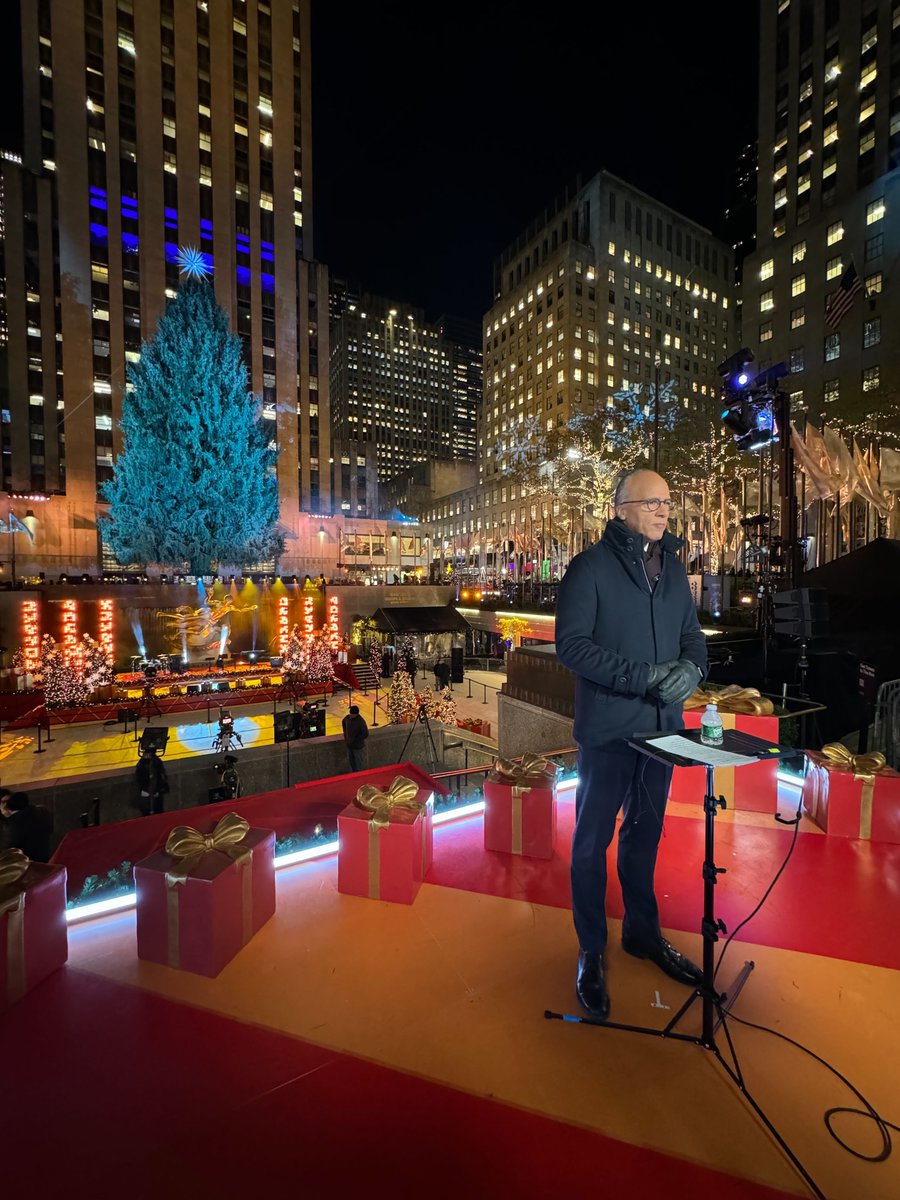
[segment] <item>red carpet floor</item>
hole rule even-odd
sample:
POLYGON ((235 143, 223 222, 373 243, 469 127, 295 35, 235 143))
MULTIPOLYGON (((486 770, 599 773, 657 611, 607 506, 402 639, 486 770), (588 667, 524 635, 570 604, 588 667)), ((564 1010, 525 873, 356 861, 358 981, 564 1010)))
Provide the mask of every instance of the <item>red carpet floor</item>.
MULTIPOLYGON (((568 912, 568 849, 574 804, 562 800, 557 856, 547 864, 483 852, 481 819, 452 823, 436 830, 434 867, 413 908, 337 895, 335 859, 279 872, 277 914, 218 979, 210 981, 135 961, 132 915, 72 927, 70 963, 0 1018, 0 1071, 7 1114, 0 1193, 82 1200, 106 1197, 234 1200, 297 1192, 309 1197, 515 1197, 520 1200, 579 1195, 751 1200, 805 1194, 800 1182, 704 1050, 542 1020, 547 1004, 572 1007, 573 937, 568 912)), ((800 832, 791 865, 734 952, 735 966, 751 951, 760 964, 739 1010, 810 1043, 859 1082, 890 1119, 898 1120, 896 1003, 900 998, 900 940, 895 936, 900 888, 900 849, 800 832)), ((852 1100, 816 1067, 770 1038, 741 1031, 741 1054, 749 1072, 832 1200, 888 1200, 900 1194, 900 1154, 876 1167, 842 1155, 821 1130, 821 1109, 852 1100)), ((753 908, 790 847, 791 830, 739 817, 718 826, 719 904, 729 928, 753 908)), ((656 878, 663 926, 696 955, 703 826, 699 816, 669 815, 656 878)), ((685 991, 610 946, 617 1019, 667 1020, 652 1009, 679 1005, 685 991)), ((611 883, 610 914, 622 913, 617 883, 611 883)), ((871 1130, 857 1130, 862 1149, 876 1149, 871 1130)))

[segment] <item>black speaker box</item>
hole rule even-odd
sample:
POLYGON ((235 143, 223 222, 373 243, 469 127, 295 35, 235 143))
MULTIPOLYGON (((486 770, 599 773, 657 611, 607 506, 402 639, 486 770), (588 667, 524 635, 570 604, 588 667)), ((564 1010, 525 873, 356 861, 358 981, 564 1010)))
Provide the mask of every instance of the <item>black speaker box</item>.
POLYGON ((158 751, 164 751, 168 742, 169 731, 167 728, 153 727, 146 727, 141 736, 139 745, 142 752, 148 749, 152 749, 158 751))
POLYGON ((299 715, 290 711, 275 712, 274 719, 274 743, 281 743, 296 739, 299 734, 299 715))
POLYGON ((460 683, 464 681, 464 652, 462 647, 451 647, 451 681, 455 683, 460 683))

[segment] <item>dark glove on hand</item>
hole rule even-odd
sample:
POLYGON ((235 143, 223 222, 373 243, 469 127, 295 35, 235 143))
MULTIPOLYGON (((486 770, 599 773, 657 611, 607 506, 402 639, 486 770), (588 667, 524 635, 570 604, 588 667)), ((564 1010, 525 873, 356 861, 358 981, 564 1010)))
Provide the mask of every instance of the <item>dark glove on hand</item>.
POLYGON ((650 664, 649 669, 647 687, 647 692, 657 689, 662 682, 678 665, 677 659, 663 663, 657 664, 650 664))
POLYGON ((700 679, 699 668, 690 660, 679 660, 664 680, 659 688, 660 699, 666 704, 673 704, 682 703, 695 691, 700 679))

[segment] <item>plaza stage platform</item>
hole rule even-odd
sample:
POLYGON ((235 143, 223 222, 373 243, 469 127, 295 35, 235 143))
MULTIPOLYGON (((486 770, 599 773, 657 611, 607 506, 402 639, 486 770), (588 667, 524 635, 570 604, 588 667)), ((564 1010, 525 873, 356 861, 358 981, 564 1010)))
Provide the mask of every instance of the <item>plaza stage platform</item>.
MULTIPOLYGON (((14 1085, 17 1111, 40 1116, 17 1123, 14 1152, 4 1159, 6 1187, 88 1200, 117 1178, 133 1200, 200 1195, 224 1200, 301 1186, 307 1195, 346 1197, 374 1191, 442 1199, 510 1194, 525 1200, 597 1190, 612 1195, 768 1200, 805 1194, 797 1175, 708 1054, 693 1046, 544 1020, 544 1009, 577 1012, 573 989, 577 949, 569 909, 568 866, 574 813, 573 790, 561 788, 554 858, 544 861, 485 851, 479 813, 436 825, 433 864, 413 906, 339 894, 336 856, 285 866, 276 873, 277 913, 216 979, 204 978, 136 959, 133 910, 69 926, 70 962, 16 1004, 0 1024, 0 1061, 14 1085)), ((727 982, 746 958, 757 965, 734 1008, 734 1015, 797 1039, 841 1069, 889 1120, 900 1121, 895 1063, 900 1060, 900 942, 895 935, 900 878, 900 846, 828 836, 803 818, 787 868, 761 910, 730 947, 722 970, 727 982)), ((893 1200, 900 1192, 900 1155, 875 1164, 848 1155, 827 1135, 821 1112, 857 1101, 818 1064, 775 1036, 733 1022, 730 1030, 751 1090, 831 1200, 893 1200)), ((730 930, 752 911, 787 855, 795 834, 767 813, 728 810, 718 818, 718 910, 730 930)), ((664 934, 699 960, 704 826, 701 801, 669 803, 656 873, 664 934)), ((615 1020, 663 1026, 689 993, 651 965, 624 955, 619 944, 622 899, 616 875, 614 843, 610 855, 608 974, 615 1020)), ((205 830, 220 810, 242 810, 255 823, 326 819, 355 794, 359 778, 350 775, 176 816, 205 830)), ((170 820, 165 816, 70 834, 56 853, 78 878, 125 852, 138 857, 160 843, 170 820)), ((872 1125, 851 1117, 838 1127, 855 1148, 876 1155, 881 1141, 872 1125)), ((781 812, 797 806, 798 792, 784 789, 781 812)), ((377 778, 414 771, 405 763, 377 778)))
POLYGON ((330 695, 340 681, 289 685, 284 675, 249 671, 239 674, 225 669, 156 677, 151 683, 141 684, 141 676, 130 674, 117 677, 117 683, 100 691, 104 698, 92 703, 62 708, 46 708, 43 692, 38 689, 31 692, 0 695, 0 719, 8 721, 3 730, 32 729, 40 719, 42 724, 67 725, 121 720, 122 709, 139 710, 143 717, 147 709, 140 707, 150 702, 161 714, 195 712, 218 706, 232 708, 264 702, 273 703, 289 694, 299 699, 308 699, 330 695))

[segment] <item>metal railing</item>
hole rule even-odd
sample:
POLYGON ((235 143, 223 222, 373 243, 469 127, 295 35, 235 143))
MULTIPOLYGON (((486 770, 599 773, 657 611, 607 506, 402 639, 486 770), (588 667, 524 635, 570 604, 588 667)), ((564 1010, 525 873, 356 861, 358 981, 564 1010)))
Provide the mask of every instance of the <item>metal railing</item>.
POLYGON ((883 752, 889 766, 897 770, 900 763, 900 679, 883 683, 878 687, 872 743, 873 748, 883 752))

